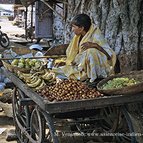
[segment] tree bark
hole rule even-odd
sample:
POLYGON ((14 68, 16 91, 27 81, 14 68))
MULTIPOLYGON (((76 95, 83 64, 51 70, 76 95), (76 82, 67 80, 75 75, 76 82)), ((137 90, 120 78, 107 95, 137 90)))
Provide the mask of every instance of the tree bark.
MULTIPOLYGON (((72 17, 74 17, 76 14, 84 12, 90 16, 93 22, 99 26, 112 49, 116 52, 118 59, 119 59, 121 72, 129 72, 127 71, 142 69, 143 67, 143 15, 143 0, 89 0, 87 1, 83 0, 67 0, 70 5, 68 8, 67 21, 70 21, 72 17)), ((65 36, 65 43, 69 43, 73 35, 70 28, 69 23, 67 23, 65 31, 66 31, 65 36)))

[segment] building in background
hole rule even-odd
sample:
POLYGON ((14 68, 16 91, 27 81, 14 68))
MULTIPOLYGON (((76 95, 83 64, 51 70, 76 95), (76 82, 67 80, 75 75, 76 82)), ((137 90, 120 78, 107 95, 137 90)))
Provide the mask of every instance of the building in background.
POLYGON ((15 2, 15 0, 0 0, 0 4, 14 4, 15 2))
POLYGON ((13 8, 14 4, 1 4, 0 2, 0 17, 7 18, 10 20, 13 20, 14 18, 14 9, 13 8))
POLYGON ((20 0, 4 1, 0 0, 0 4, 3 3, 8 4, 12 3, 15 5, 13 6, 14 12, 14 19, 13 24, 18 26, 21 27, 25 28, 26 39, 27 38, 28 38, 32 39, 33 37, 37 39, 44 39, 49 41, 53 40, 55 44, 62 44, 64 41, 63 31, 64 29, 64 22, 62 16, 63 18, 64 12, 64 6, 62 2, 59 2, 51 0, 47 1, 47 0, 42 1, 28 0, 20 0))
POLYGON ((10 10, 7 10, 0 7, 0 16, 13 17, 14 15, 14 11, 10 10))

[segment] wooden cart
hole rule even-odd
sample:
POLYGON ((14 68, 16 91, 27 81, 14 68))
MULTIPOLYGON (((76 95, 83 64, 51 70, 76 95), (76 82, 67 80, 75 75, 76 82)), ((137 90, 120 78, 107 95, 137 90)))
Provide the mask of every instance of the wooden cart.
POLYGON ((46 100, 37 93, 30 88, 25 84, 16 76, 12 73, 4 68, 2 68, 4 73, 15 85, 13 97, 13 113, 16 131, 18 142, 23 143, 77 143, 98 142, 105 143, 103 142, 122 143, 136 143, 141 141, 142 135, 141 131, 136 129, 130 114, 128 111, 128 106, 132 103, 138 103, 140 107, 143 100, 143 93, 126 95, 105 96, 94 99, 84 100, 69 101, 59 102, 50 102, 46 100))

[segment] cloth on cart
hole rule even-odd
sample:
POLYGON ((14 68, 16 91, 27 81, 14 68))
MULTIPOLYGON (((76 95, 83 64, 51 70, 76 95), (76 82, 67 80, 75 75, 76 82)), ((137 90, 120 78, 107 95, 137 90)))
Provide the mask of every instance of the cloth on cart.
POLYGON ((90 28, 80 42, 80 35, 75 35, 72 40, 67 49, 66 54, 67 58, 66 61, 66 65, 58 68, 53 68, 53 71, 71 78, 74 78, 80 80, 90 79, 90 82, 93 82, 95 79, 100 78, 104 78, 113 73, 116 60, 116 55, 114 51, 110 48, 107 42, 101 32, 99 28, 93 24, 90 27, 90 28), (111 59, 109 60, 108 60, 106 55, 100 51, 95 48, 90 48, 84 51, 82 49, 82 44, 86 42, 92 42, 96 43, 100 46, 110 55, 111 59), (74 66, 73 64, 74 62, 74 66))
MULTIPOLYGON (((30 46, 29 49, 37 51, 33 56, 36 57, 43 57, 44 55, 43 51, 42 53, 43 47, 39 44, 34 44, 30 46)), ((46 64, 47 63, 47 59, 41 58, 42 59, 37 59, 41 61, 42 61, 46 64)))

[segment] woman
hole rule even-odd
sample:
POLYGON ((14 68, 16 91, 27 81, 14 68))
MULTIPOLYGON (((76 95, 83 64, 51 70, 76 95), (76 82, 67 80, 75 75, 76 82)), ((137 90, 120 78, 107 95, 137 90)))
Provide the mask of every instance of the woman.
POLYGON ((64 75, 68 77, 68 78, 72 78, 80 80, 90 79, 90 82, 94 82, 97 78, 104 78, 108 76, 113 73, 116 60, 116 56, 114 51, 110 48, 107 42, 102 35, 101 32, 98 27, 91 23, 91 20, 89 16, 85 14, 78 14, 78 15, 74 17, 71 23, 72 27, 72 30, 75 34, 67 49, 66 54, 67 55, 66 66, 61 67, 58 69, 54 69, 52 70, 56 72, 64 75))

